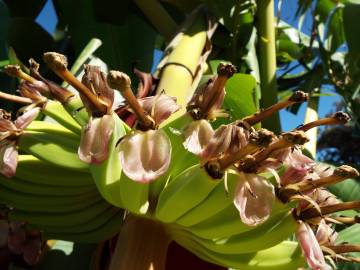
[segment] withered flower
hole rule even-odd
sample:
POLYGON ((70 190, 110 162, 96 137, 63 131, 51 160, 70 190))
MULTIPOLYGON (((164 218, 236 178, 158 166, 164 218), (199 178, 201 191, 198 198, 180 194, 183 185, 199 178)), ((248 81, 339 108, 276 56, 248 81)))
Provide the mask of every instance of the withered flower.
POLYGON ((271 211, 275 198, 274 188, 272 184, 262 177, 255 174, 248 174, 239 172, 239 179, 235 191, 234 200, 234 204, 239 211, 242 222, 250 226, 255 226, 267 220, 271 213, 271 211))
POLYGON ((296 230, 296 236, 306 259, 308 264, 312 269, 330 270, 332 269, 325 261, 323 253, 316 237, 311 227, 306 223, 300 220, 296 230))
POLYGON ((18 153, 16 146, 16 142, 19 135, 20 136, 25 128, 36 118, 39 112, 39 108, 33 108, 20 115, 13 123, 10 119, 0 118, 0 173, 9 178, 13 177, 16 173, 18 153))

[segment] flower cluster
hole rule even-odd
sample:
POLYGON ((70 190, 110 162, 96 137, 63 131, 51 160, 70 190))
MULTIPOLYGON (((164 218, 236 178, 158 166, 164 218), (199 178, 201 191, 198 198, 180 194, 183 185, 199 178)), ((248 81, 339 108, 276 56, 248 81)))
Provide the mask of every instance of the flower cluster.
MULTIPOLYGON (((262 128, 257 129, 253 127, 272 114, 293 104, 308 101, 308 95, 301 91, 297 91, 287 99, 247 117, 219 127, 215 131, 209 121, 228 115, 221 107, 225 96, 225 83, 237 70, 230 64, 219 64, 217 75, 198 89, 188 103, 186 115, 190 120, 181 132, 183 147, 198 157, 200 165, 214 181, 223 180, 227 191, 226 174, 230 172, 237 175, 237 181, 233 196, 233 202, 243 223, 249 226, 256 226, 263 223, 270 217, 275 200, 294 207, 293 214, 298 223, 296 235, 309 265, 313 269, 332 269, 325 260, 324 253, 331 258, 354 261, 357 259, 341 254, 359 250, 358 246, 342 244, 335 245, 336 235, 332 223, 357 223, 357 219, 346 219, 333 214, 338 211, 359 208, 359 202, 340 202, 327 191, 323 187, 360 175, 353 167, 343 166, 334 169, 317 163, 302 153, 301 146, 308 142, 306 131, 320 125, 344 124, 349 121, 349 116, 341 111, 332 116, 303 125, 294 130, 277 135, 270 131, 262 128), (269 181, 269 174, 273 176, 274 181, 269 181)), ((55 53, 45 53, 44 60, 54 72, 77 90, 89 116, 89 121, 83 126, 78 154, 83 163, 100 164, 108 159, 110 142, 115 130, 117 116, 134 128, 121 138, 116 145, 123 172, 133 181, 144 184, 157 180, 168 171, 171 165, 172 142, 167 134, 162 128, 164 121, 181 108, 174 97, 170 97, 162 92, 154 94, 152 90, 154 81, 147 75, 138 71, 134 73, 141 78, 137 97, 133 93, 130 77, 119 71, 110 71, 106 76, 97 66, 85 65, 85 74, 80 82, 67 69, 67 62, 65 56, 55 53), (122 106, 116 108, 114 100, 114 89, 120 91, 125 100, 122 106)), ((22 131, 36 116, 39 110, 50 96, 64 104, 74 98, 74 94, 41 76, 35 61, 30 61, 31 77, 17 68, 9 67, 8 71, 24 80, 20 87, 20 92, 23 97, 31 100, 32 107, 12 122, 4 112, 0 121, 1 143, 0 141, 1 173, 9 177, 14 175, 16 167, 16 138, 21 135, 22 131)))

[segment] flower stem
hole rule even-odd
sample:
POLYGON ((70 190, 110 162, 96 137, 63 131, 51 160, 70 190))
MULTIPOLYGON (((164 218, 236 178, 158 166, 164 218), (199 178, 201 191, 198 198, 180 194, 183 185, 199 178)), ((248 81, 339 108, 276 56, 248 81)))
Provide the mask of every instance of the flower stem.
POLYGON ((2 99, 13 102, 21 104, 23 104, 27 105, 32 104, 32 100, 29 98, 19 96, 8 94, 4 92, 0 92, 0 99, 2 99))
POLYGON ((132 215, 128 215, 119 234, 117 245, 115 250, 108 270, 165 270, 167 249, 171 241, 171 240, 163 225, 153 220, 137 217, 132 215))

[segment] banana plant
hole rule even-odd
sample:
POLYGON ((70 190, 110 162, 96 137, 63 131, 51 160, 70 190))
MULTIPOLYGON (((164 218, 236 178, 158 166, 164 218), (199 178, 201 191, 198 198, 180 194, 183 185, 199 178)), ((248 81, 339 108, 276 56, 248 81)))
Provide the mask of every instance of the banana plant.
MULTIPOLYGON (((36 263, 40 258, 41 239, 59 239, 82 243, 97 243, 114 238, 116 243, 108 269, 165 269, 168 246, 174 241, 205 261, 233 269, 296 269, 307 265, 313 269, 332 269, 335 261, 359 262, 351 253, 359 251, 359 246, 342 240, 351 241, 344 231, 338 239, 333 224, 352 225, 359 221, 352 211, 360 208, 359 201, 342 202, 323 188, 360 175, 356 169, 345 165, 334 168, 317 163, 302 153, 303 145, 309 142, 308 133, 319 126, 345 124, 351 119, 346 113, 338 112, 331 116, 313 121, 308 121, 294 130, 284 133, 278 133, 276 116, 280 110, 309 100, 309 94, 298 90, 285 99, 277 102, 275 77, 276 61, 272 0, 257 5, 261 19, 259 23, 259 47, 261 58, 258 75, 240 74, 233 64, 225 62, 208 67, 206 61, 212 50, 212 41, 224 26, 232 30, 227 21, 216 22, 200 7, 192 13, 166 48, 163 58, 153 76, 135 69, 134 75, 113 69, 106 74, 99 66, 85 65, 81 81, 69 69, 66 55, 50 51, 43 55, 43 61, 68 87, 62 87, 43 74, 35 60, 31 59, 27 70, 15 65, 5 66, 5 72, 21 81, 19 88, 21 96, 1 93, 0 98, 24 105, 14 120, 7 111, 1 110, 0 127, 0 161, 1 182, 0 202, 6 206, 6 217, 12 222, 5 228, 8 247, 23 257, 28 264, 36 263), (256 105, 259 96, 255 94, 260 85, 262 90, 264 109, 258 110, 256 105), (120 107, 114 100, 115 91, 119 91, 125 101, 120 107), (135 75, 139 80, 136 96, 132 80, 135 75), (246 113, 240 113, 239 103, 246 108, 246 113), (43 114, 54 121, 41 121, 43 114), (347 211, 347 216, 337 213, 347 211)), ((239 9, 253 16, 254 3, 245 2, 247 9, 242 5, 235 7, 235 17, 242 13, 239 9)), ((160 27, 154 18, 153 23, 168 34, 175 23, 160 27)), ((245 41, 233 36, 233 49, 245 41)), ((147 14, 143 1, 136 1, 137 5, 147 14)), ((236 53, 231 55, 235 62, 238 57, 236 53)), ((159 1, 150 1, 156 6, 159 1)))

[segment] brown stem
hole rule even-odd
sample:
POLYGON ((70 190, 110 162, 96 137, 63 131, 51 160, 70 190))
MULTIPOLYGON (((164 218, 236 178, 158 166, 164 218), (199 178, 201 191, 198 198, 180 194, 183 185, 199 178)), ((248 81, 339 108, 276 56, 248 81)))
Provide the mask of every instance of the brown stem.
POLYGON ((350 119, 349 115, 343 112, 338 112, 333 115, 333 116, 320 119, 306 124, 298 128, 297 129, 305 132, 312 128, 324 125, 332 125, 343 124, 347 123, 350 119))
POLYGON ((230 166, 234 163, 241 160, 242 159, 246 156, 254 153, 262 148, 268 147, 270 143, 274 141, 276 137, 275 136, 272 132, 265 129, 261 129, 257 131, 252 133, 251 133, 249 142, 245 147, 241 148, 238 152, 231 155, 227 155, 219 159, 218 162, 221 169, 222 170, 224 170, 230 166))
POLYGON ((129 215, 126 219, 120 232, 115 250, 108 270, 165 270, 167 250, 169 243, 170 245, 171 239, 163 225, 153 220, 138 217, 129 215))
POLYGON ((254 125, 269 117, 280 110, 288 107, 296 103, 298 103, 303 102, 308 100, 308 95, 305 93, 301 91, 296 91, 288 100, 282 101, 279 102, 261 111, 242 119, 244 121, 245 121, 251 125, 254 125))
POLYGON ((353 202, 347 202, 330 205, 326 206, 320 207, 321 213, 318 212, 318 209, 312 208, 308 209, 304 211, 300 214, 300 218, 304 220, 320 217, 321 215, 325 215, 341 211, 350 210, 360 209, 360 201, 355 201, 353 202))
POLYGON ((17 103, 24 104, 29 105, 27 104, 32 104, 32 100, 30 98, 22 97, 5 93, 6 92, 0 92, 0 99, 2 99, 17 103))
POLYGON ((248 156, 251 157, 247 159, 240 165, 239 170, 244 171, 250 171, 254 169, 260 165, 265 160, 275 151, 296 145, 302 145, 308 141, 307 137, 305 135, 302 131, 293 131, 286 133, 282 134, 280 138, 269 145, 269 146, 253 156, 248 156))
POLYGON ((22 71, 19 65, 6 65, 4 69, 5 73, 9 75, 10 76, 25 80, 31 83, 36 83, 37 80, 29 75, 22 71))
POLYGON ((101 102, 101 100, 88 88, 77 79, 67 68, 67 61, 65 56, 57 53, 52 52, 44 53, 44 61, 58 76, 71 85, 78 91, 83 95, 97 108, 100 113, 107 114, 107 105, 101 102))
POLYGON ((133 93, 131 89, 131 82, 130 77, 126 74, 122 72, 118 71, 110 71, 107 78, 109 86, 120 91, 122 95, 127 102, 129 106, 133 111, 139 121, 142 122, 143 126, 150 129, 154 128, 155 124, 153 119, 148 115, 147 115, 137 99, 133 93))
POLYGON ((320 179, 314 180, 305 180, 295 184, 291 184, 286 186, 279 192, 280 196, 283 201, 287 201, 292 196, 298 193, 304 193, 314 189, 338 183, 346 179, 359 176, 359 172, 356 169, 346 165, 344 165, 335 169, 333 174, 329 176, 320 179))
POLYGON ((360 245, 353 245, 343 244, 345 245, 328 246, 325 247, 332 249, 335 253, 339 254, 343 253, 356 252, 360 252, 360 245))

